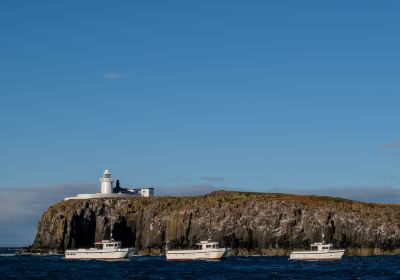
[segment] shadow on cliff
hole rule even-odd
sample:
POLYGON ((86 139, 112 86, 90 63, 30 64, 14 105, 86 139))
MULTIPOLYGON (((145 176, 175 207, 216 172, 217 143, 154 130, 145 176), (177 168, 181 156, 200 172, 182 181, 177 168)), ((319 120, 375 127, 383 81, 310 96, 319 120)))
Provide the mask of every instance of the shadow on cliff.
POLYGON ((125 217, 120 217, 118 221, 114 223, 112 231, 112 235, 114 239, 122 242, 122 247, 134 247, 135 245, 135 241, 136 237, 131 227, 127 226, 126 220, 125 217))

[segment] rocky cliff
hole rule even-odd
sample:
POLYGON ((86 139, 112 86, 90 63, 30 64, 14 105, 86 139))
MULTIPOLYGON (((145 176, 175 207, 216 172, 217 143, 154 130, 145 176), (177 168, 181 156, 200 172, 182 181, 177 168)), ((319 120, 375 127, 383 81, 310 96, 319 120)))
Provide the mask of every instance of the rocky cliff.
POLYGON ((109 238, 111 233, 114 239, 122 241, 123 246, 133 246, 143 254, 161 254, 167 239, 173 248, 190 248, 195 243, 211 234, 212 238, 223 245, 233 248, 237 254, 287 255, 292 248, 308 248, 310 243, 320 241, 323 232, 326 242, 332 242, 335 246, 346 248, 349 255, 363 255, 400 253, 400 205, 389 205, 364 203, 329 197, 303 196, 282 194, 250 193, 218 191, 205 196, 185 197, 118 198, 64 201, 50 206, 39 221, 37 234, 34 243, 25 251, 36 252, 45 251, 62 252, 66 249, 89 247, 96 241, 109 238))

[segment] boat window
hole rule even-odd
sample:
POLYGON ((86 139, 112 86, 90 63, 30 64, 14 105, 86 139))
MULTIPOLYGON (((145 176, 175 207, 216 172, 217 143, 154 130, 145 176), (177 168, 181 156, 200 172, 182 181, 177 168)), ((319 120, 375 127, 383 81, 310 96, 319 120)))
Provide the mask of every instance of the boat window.
POLYGON ((328 246, 324 246, 323 249, 329 249, 329 247, 328 246))
POLYGON ((311 246, 311 251, 317 251, 318 250, 317 246, 311 246))
POLYGON ((213 246, 211 245, 206 245, 206 248, 211 248, 213 246))

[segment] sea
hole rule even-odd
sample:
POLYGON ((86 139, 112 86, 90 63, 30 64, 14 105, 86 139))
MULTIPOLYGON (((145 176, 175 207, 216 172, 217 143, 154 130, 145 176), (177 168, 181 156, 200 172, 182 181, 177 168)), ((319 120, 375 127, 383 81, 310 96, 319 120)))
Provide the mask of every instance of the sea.
POLYGON ((167 261, 161 256, 137 256, 127 259, 117 261, 81 260, 66 260, 63 255, 50 255, 40 256, 16 254, 16 248, 0 248, 0 279, 105 279, 109 280, 114 279, 400 279, 400 255, 391 256, 345 257, 339 262, 290 262, 287 257, 265 257, 261 256, 241 257, 231 257, 225 260, 217 261, 191 261, 179 262, 167 261))

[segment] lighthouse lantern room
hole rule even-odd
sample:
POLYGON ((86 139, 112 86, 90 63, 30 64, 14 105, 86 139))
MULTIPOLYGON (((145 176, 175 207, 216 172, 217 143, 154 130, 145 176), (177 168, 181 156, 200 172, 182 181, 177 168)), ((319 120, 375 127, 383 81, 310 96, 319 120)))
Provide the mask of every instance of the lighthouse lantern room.
POLYGON ((108 170, 106 169, 103 174, 103 176, 104 177, 100 178, 101 188, 101 194, 111 194, 113 191, 112 185, 113 181, 112 182, 111 174, 110 170, 108 170))

